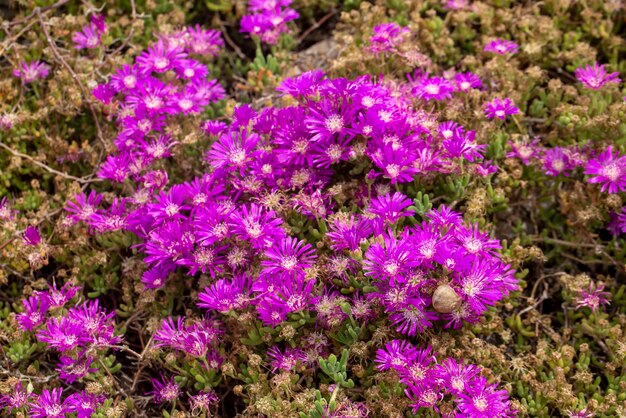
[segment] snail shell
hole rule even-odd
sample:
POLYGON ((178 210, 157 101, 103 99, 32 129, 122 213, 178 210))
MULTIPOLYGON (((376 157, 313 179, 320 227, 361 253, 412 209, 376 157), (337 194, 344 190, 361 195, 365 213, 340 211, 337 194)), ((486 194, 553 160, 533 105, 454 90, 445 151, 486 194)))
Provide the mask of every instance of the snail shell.
POLYGON ((450 313, 454 311, 460 307, 461 303, 461 298, 451 286, 445 284, 439 286, 434 292, 432 298, 432 303, 433 307, 437 312, 442 313, 450 313))

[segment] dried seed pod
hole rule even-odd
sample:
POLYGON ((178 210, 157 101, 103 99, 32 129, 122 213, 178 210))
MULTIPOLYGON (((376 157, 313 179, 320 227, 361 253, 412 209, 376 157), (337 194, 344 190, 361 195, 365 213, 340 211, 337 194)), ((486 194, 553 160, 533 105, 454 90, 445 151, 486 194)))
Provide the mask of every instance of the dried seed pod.
POLYGON ((438 287, 433 294, 432 299, 432 303, 433 307, 437 312, 442 313, 450 313, 454 311, 460 307, 461 303, 461 298, 451 286, 445 284, 438 287))

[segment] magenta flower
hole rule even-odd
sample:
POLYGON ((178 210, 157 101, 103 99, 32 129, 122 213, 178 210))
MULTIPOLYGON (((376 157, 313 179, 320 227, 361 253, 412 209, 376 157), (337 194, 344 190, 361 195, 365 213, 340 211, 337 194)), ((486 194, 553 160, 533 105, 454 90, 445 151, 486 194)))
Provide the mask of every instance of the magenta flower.
POLYGON ((478 228, 478 224, 474 224, 467 227, 463 226, 456 229, 454 235, 459 244, 466 250, 468 254, 475 256, 481 256, 485 257, 490 255, 494 255, 496 250, 502 248, 498 240, 491 239, 487 233, 482 233, 478 228))
POLYGON ((464 73, 459 73, 455 75, 453 81, 457 91, 465 92, 474 89, 481 89, 483 86, 481 79, 477 75, 470 72, 464 73))
POLYGON ((417 356, 417 351, 415 347, 407 341, 403 340, 393 340, 386 344, 384 349, 378 349, 376 353, 375 362, 378 363, 377 370, 384 371, 391 369, 398 371, 408 367, 414 360, 417 356))
POLYGON ((283 353, 277 346, 275 346, 268 349, 267 354, 271 360, 270 364, 272 367, 272 371, 275 372, 278 370, 289 371, 293 370, 299 363, 303 363, 307 360, 307 356, 302 350, 295 348, 287 347, 283 353))
POLYGON ((29 400, 34 395, 30 393, 23 386, 22 382, 18 381, 17 383, 8 394, 4 395, 0 395, 0 408, 8 408, 8 413, 11 413, 15 409, 19 409, 27 405, 29 400))
POLYGON ((467 390, 472 383, 474 378, 479 375, 480 369, 473 365, 466 365, 453 359, 449 358, 435 367, 434 373, 438 378, 442 380, 446 388, 452 393, 458 396, 467 390))
POLYGON ((510 141, 509 144, 511 147, 511 151, 506 154, 506 158, 518 158, 522 161, 524 165, 529 165, 532 158, 537 156, 539 153, 539 139, 534 139, 530 141, 524 140, 518 142, 514 141, 510 141))
POLYGON ((371 234, 371 223, 362 219, 358 219, 352 214, 344 218, 336 218, 329 226, 330 230, 327 234, 327 236, 331 241, 331 248, 336 251, 347 249, 351 251, 354 251, 358 249, 362 241, 371 234))
POLYGON ((219 397, 217 395, 214 390, 210 389, 207 391, 202 391, 195 395, 190 396, 190 404, 192 415, 199 415, 200 412, 208 412, 212 406, 216 405, 219 401, 219 397))
POLYGON ((284 95, 288 94, 295 97, 304 96, 309 96, 315 92, 319 87, 322 80, 325 76, 325 74, 322 70, 317 69, 308 71, 301 74, 296 77, 284 79, 276 89, 279 92, 284 95))
POLYGON ((620 83, 619 72, 608 73, 605 69, 605 65, 600 65, 596 62, 592 65, 588 65, 584 67, 581 67, 575 70, 575 77, 587 88, 597 90, 609 83, 620 83))
POLYGON ((233 309, 240 309, 244 308, 250 303, 252 298, 248 294, 248 290, 250 286, 250 280, 245 273, 236 275, 232 280, 220 279, 208 287, 198 295, 199 302, 197 303, 198 307, 214 310, 225 313, 233 309))
POLYGON ((174 68, 179 64, 181 60, 185 59, 187 55, 181 47, 167 45, 163 42, 159 41, 144 52, 136 59, 136 64, 141 70, 143 74, 147 75, 153 72, 162 73, 174 68))
POLYGON ((369 212, 376 215, 375 222, 375 229, 374 233, 377 235, 381 234, 386 228, 395 223, 402 218, 414 215, 414 210, 406 209, 414 203, 412 201, 400 192, 395 192, 393 195, 389 194, 375 198, 370 205, 369 212))
MULTIPOLYGON (((6 130, 10 130, 18 119, 18 116, 14 113, 3 113, 5 114, 0 114, 0 129, 6 130)), ((0 214, 0 218, 1 220, 1 216, 0 214)))
POLYGON ((77 413, 77 418, 90 418, 96 410, 106 399, 104 395, 89 394, 83 390, 83 391, 72 394, 65 400, 72 412, 77 413))
POLYGON ((450 10, 460 10, 467 9, 469 5, 469 0, 446 0, 445 5, 444 3, 444 8, 450 10))
POLYGON ((41 242, 41 236, 39 231, 37 227, 33 226, 28 226, 23 233, 23 241, 26 245, 33 246, 38 246, 41 242))
POLYGON ((508 392, 505 390, 497 390, 496 384, 488 385, 486 380, 483 376, 479 376, 473 379, 472 384, 467 387, 464 392, 459 393, 456 401, 458 409, 464 416, 476 418, 487 418, 499 416, 507 416, 511 414, 510 406, 508 398, 508 392))
POLYGON ((51 391, 47 390, 43 390, 41 394, 35 400, 30 403, 30 417, 37 418, 64 418, 68 414, 72 412, 72 409, 67 401, 61 402, 62 388, 56 388, 51 391))
POLYGON ((94 24, 90 24, 83 27, 82 31, 78 32, 78 31, 73 34, 72 39, 75 44, 75 48, 79 50, 82 49, 95 49, 100 45, 101 41, 101 33, 99 29, 94 24))
POLYGON ((410 30, 406 27, 400 27, 396 22, 389 22, 378 25, 373 28, 373 32, 370 38, 370 46, 368 47, 369 51, 377 55, 383 52, 391 51, 405 39, 410 34, 410 30))
POLYGON ((98 206, 102 199, 102 196, 98 194, 95 190, 91 190, 88 196, 87 196, 82 192, 75 195, 76 202, 68 201, 66 204, 65 210, 71 214, 67 216, 73 223, 81 221, 88 221, 96 212, 98 206))
POLYGON ((23 63, 20 67, 13 70, 13 75, 16 77, 21 78, 23 85, 28 84, 34 81, 39 78, 43 79, 47 77, 49 73, 50 66, 42 62, 38 61, 33 61, 29 63, 23 63))
POLYGON ((10 204, 6 197, 3 197, 0 201, 0 221, 3 221, 12 220, 18 211, 12 209, 10 204))
POLYGON ((232 213, 230 220, 230 226, 233 233, 241 239, 246 240, 256 249, 263 249, 271 247, 276 240, 281 238, 286 235, 284 231, 281 227, 282 221, 273 210, 266 211, 260 206, 253 203, 249 206, 243 206, 238 210, 232 213))
POLYGON ((491 101, 485 104, 485 113, 487 118, 490 119, 498 118, 504 121, 508 115, 512 115, 520 113, 520 111, 509 98, 499 99, 501 98, 496 98, 491 101))
POLYGON ((151 379, 153 387, 153 391, 149 393, 153 396, 154 400, 159 403, 168 402, 175 402, 181 394, 180 388, 172 376, 168 381, 162 375, 160 379, 151 379))
POLYGON ((46 318, 46 314, 50 307, 50 301, 46 294, 41 293, 37 293, 22 301, 24 308, 24 312, 15 316, 18 323, 23 330, 30 331, 42 324, 46 318))
POLYGON ((189 53, 193 54, 204 55, 217 56, 224 45, 224 41, 222 40, 220 31, 209 29, 204 29, 197 25, 194 27, 188 27, 186 30, 185 43, 185 47, 189 53))
POLYGON ((61 352, 69 351, 88 342, 90 338, 86 335, 82 324, 67 317, 61 317, 61 319, 57 318, 51 318, 47 321, 46 326, 37 333, 37 337, 40 341, 45 342, 51 347, 58 349, 61 352))
POLYGON ((414 87, 413 92, 416 96, 427 101, 434 100, 438 101, 451 98, 454 87, 452 83, 448 80, 440 77, 425 78, 419 80, 419 83, 414 87))
POLYGON ((494 40, 487 43, 484 48, 484 52, 492 52, 499 55, 503 55, 511 53, 512 54, 517 53, 519 49, 519 45, 512 41, 498 38, 494 40))
POLYGON ((587 180, 590 183, 601 183, 601 192, 607 192, 613 194, 626 190, 626 156, 621 155, 618 151, 613 152, 613 147, 609 146, 596 157, 589 160, 585 169, 585 174, 593 176, 587 180))
POLYGON ((293 279, 303 275, 305 269, 310 268, 314 263, 317 257, 314 250, 311 245, 292 237, 285 237, 270 247, 263 255, 267 258, 261 262, 262 269, 260 274, 276 277, 285 280, 293 279))
POLYGON ((99 369, 90 367, 93 360, 92 357, 81 354, 76 359, 72 357, 63 355, 60 357, 57 369, 59 373, 59 378, 65 382, 71 384, 78 379, 81 379, 89 373, 95 372, 99 369))
POLYGON ((608 305, 611 294, 608 292, 604 292, 604 284, 595 285, 592 281, 589 285, 588 289, 581 289, 578 294, 574 299, 574 305, 577 310, 583 307, 589 308, 592 312, 596 312, 603 305, 608 305))
POLYGON ((384 239, 383 244, 377 242, 370 246, 366 254, 363 262, 365 274, 382 281, 388 281, 392 283, 396 281, 404 281, 403 276, 408 273, 409 269, 418 266, 420 262, 412 256, 412 248, 406 240, 399 240, 394 237, 390 230, 388 235, 384 235, 384 239))
POLYGON ((567 172, 573 169, 573 165, 566 150, 561 147, 554 147, 546 150, 543 157, 544 169, 547 174, 555 177, 561 174, 567 176, 570 174, 567 172))

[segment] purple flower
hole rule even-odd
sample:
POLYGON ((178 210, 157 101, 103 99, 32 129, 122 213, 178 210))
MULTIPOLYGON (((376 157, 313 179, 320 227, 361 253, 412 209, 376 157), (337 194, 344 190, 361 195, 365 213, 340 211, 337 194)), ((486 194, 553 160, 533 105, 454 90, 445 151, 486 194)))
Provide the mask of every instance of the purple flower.
POLYGON ((521 159, 524 165, 529 165, 532 158, 538 155, 539 151, 539 139, 534 139, 531 141, 523 140, 518 142, 514 141, 510 141, 509 144, 511 147, 511 151, 506 154, 506 158, 517 158, 521 159))
POLYGON ((124 65, 116 71, 111 77, 110 84, 116 92, 129 92, 133 90, 141 82, 144 77, 140 71, 139 67, 136 65, 131 66, 127 65, 124 65))
POLYGON ((114 328, 115 324, 113 320, 115 316, 115 312, 108 313, 100 306, 98 300, 89 300, 70 309, 68 313, 69 317, 74 323, 79 324, 82 328, 84 333, 84 337, 89 344, 96 348, 104 347, 119 343, 123 338, 114 335, 114 328))
POLYGON ((613 152, 613 146, 608 146, 605 150, 596 157, 589 160, 585 169, 585 174, 594 176, 588 179, 588 183, 602 183, 601 191, 611 193, 611 194, 620 192, 626 190, 626 156, 621 155, 618 151, 613 152))
POLYGON ((392 282, 405 280, 402 276, 408 273, 409 269, 417 266, 420 262, 413 257, 412 248, 406 240, 399 240, 394 237, 390 230, 388 235, 384 235, 384 239, 382 244, 378 242, 371 245, 366 254, 363 262, 365 275, 371 276, 379 280, 392 282))
POLYGON ((10 204, 6 197, 3 197, 0 201, 0 220, 12 220, 17 212, 17 211, 12 209, 10 204))
POLYGON ((412 92, 418 97, 427 101, 434 100, 438 101, 451 98, 454 90, 454 86, 449 80, 439 77, 434 77, 430 78, 422 78, 412 92))
MULTIPOLYGON (((5 114, 0 114, 0 129, 6 130, 10 130, 13 126, 18 120, 18 115, 14 113, 3 113, 5 114)), ((0 214, 0 219, 2 219, 1 215, 0 214)))
POLYGON ((503 293, 497 280, 499 275, 498 266, 489 259, 485 258, 479 258, 473 262, 471 268, 461 274, 455 282, 458 282, 460 289, 460 293, 471 309, 477 314, 481 314, 485 312, 489 306, 493 306, 497 302, 502 299, 503 293))
POLYGON ((519 49, 519 45, 512 41, 498 38, 494 40, 487 43, 484 48, 484 52, 492 52, 499 55, 503 55, 511 53, 512 54, 517 53, 519 49))
POLYGON ((105 399, 104 395, 100 395, 90 394, 84 391, 83 391, 72 394, 65 400, 71 410, 71 411, 77 414, 77 418, 90 418, 99 406, 103 403, 105 399))
POLYGON ((15 409, 19 409, 25 406, 33 395, 26 390, 23 386, 22 382, 18 381, 16 385, 12 389, 10 393, 6 395, 0 395, 0 408, 8 408, 8 412, 11 413, 15 409))
POLYGON ((89 373, 95 372, 99 369, 90 367, 93 360, 91 356, 86 356, 81 354, 76 359, 70 356, 62 355, 59 360, 59 364, 57 370, 59 373, 59 378, 65 382, 71 384, 78 379, 81 379, 89 373))
POLYGON ((455 237, 459 244, 470 254, 474 256, 481 256, 486 257, 490 255, 494 255, 496 250, 501 248, 498 240, 490 239, 488 233, 481 233, 478 228, 478 224, 469 225, 469 228, 464 227, 460 227, 455 230, 455 237))
POLYGON ((544 170, 547 174, 555 177, 561 174, 567 176, 569 175, 568 171, 572 169, 573 166, 565 149, 561 147, 555 147, 545 151, 543 158, 544 170))
POLYGON ((240 22, 241 32, 260 37, 261 41, 273 45, 277 43, 280 34, 290 32, 286 24, 290 21, 298 18, 299 14, 294 10, 288 7, 292 1, 284 1, 266 1, 250 2, 250 10, 255 14, 244 15, 240 22))
POLYGON ((325 99, 321 101, 310 105, 309 115, 305 120, 306 126, 312 135, 311 141, 324 144, 333 137, 339 137, 343 135, 352 136, 353 132, 350 126, 354 118, 356 107, 348 103, 329 99, 325 99))
POLYGON ((496 416, 508 416, 513 414, 509 403, 507 390, 497 390, 496 384, 488 385, 486 380, 483 376, 479 376, 473 379, 472 384, 467 387, 464 392, 457 394, 456 403, 460 412, 465 416, 476 418, 488 418, 496 416))
POLYGON ((279 92, 284 95, 290 95, 295 97, 304 96, 310 96, 318 90, 321 82, 325 75, 323 71, 319 69, 315 69, 301 74, 296 77, 284 79, 276 89, 279 92))
POLYGON ((473 383, 473 379, 480 373, 480 369, 473 365, 464 365, 461 361, 460 363, 453 359, 448 358, 434 368, 434 374, 443 381, 443 383, 448 390, 455 395, 458 395, 466 391, 469 385, 473 383))
POLYGON ((41 394, 37 398, 37 399, 30 403, 30 417, 37 418, 64 418, 67 414, 72 412, 72 409, 68 401, 61 402, 62 388, 56 388, 51 391, 47 390, 43 390, 41 394))
POLYGON ((614 235, 619 235, 622 233, 626 233, 626 206, 616 213, 610 213, 611 220, 608 226, 609 231, 614 235))
POLYGON ((69 282, 65 283, 61 289, 57 289, 56 282, 53 282, 53 286, 49 286, 48 292, 38 292, 42 297, 46 298, 51 306, 56 308, 63 307, 66 303, 72 299, 81 288, 75 286, 69 282))
POLYGON ((41 242, 41 236, 37 227, 32 226, 28 226, 23 233, 23 241, 26 245, 33 246, 38 246, 41 242))
POLYGON ((190 404, 192 415, 196 415, 196 413, 204 412, 208 412, 212 406, 218 403, 219 398, 213 389, 209 389, 209 391, 202 391, 195 395, 190 396, 190 404))
POLYGON ((181 60, 185 59, 187 55, 181 47, 168 45, 161 41, 159 41, 150 47, 139 56, 136 60, 136 65, 139 67, 143 74, 147 75, 153 72, 162 73, 175 68, 181 60))
POLYGON ((246 240, 256 249, 263 249, 271 247, 276 240, 283 237, 285 233, 281 227, 282 223, 281 219, 277 217, 275 212, 271 210, 267 211, 261 206, 254 204, 243 206, 231 214, 230 221, 230 226, 233 233, 241 239, 246 240))
POLYGON ((75 48, 79 50, 82 49, 95 49, 100 45, 101 41, 101 33, 98 27, 92 24, 84 26, 80 32, 75 32, 72 37, 72 39, 75 44, 75 48))
POLYGON ((91 190, 88 196, 81 192, 74 196, 75 202, 68 201, 65 205, 65 210, 72 214, 67 216, 72 222, 87 221, 95 214, 98 206, 102 200, 102 195, 99 195, 95 190, 91 190))
POLYGON ((22 63, 20 67, 13 70, 13 75, 16 77, 21 78, 23 85, 28 84, 34 81, 39 78, 43 79, 47 77, 49 73, 50 66, 42 62, 38 61, 33 61, 29 63, 22 63))
POLYGON ((199 24, 194 27, 190 27, 186 28, 185 47, 189 53, 203 55, 217 56, 220 50, 224 45, 224 41, 222 40, 220 31, 209 29, 202 29, 199 24))
POLYGON ((499 99, 501 98, 494 98, 492 101, 485 104, 485 113, 487 118, 490 119, 498 118, 504 121, 508 115, 512 115, 520 113, 520 111, 509 98, 499 99))
POLYGON ((452 210, 445 205, 441 205, 438 210, 432 209, 426 213, 426 217, 430 219, 433 224, 438 227, 459 227, 462 223, 462 217, 460 213, 452 210))
POLYGON ((225 169, 229 171, 237 171, 242 175, 256 155, 255 149, 260 139, 258 135, 253 133, 251 135, 244 130, 241 132, 231 132, 221 135, 217 142, 213 143, 212 147, 206 156, 206 159, 213 168, 220 169, 225 169))
POLYGON ((605 69, 605 65, 600 65, 596 62, 592 65, 588 65, 584 67, 581 67, 575 70, 575 77, 587 88, 595 90, 601 89, 605 85, 609 83, 620 83, 619 72, 608 73, 605 69))
POLYGON ((182 347, 182 343, 183 339, 186 334, 184 323, 184 318, 178 317, 174 323, 174 317, 168 317, 162 321, 160 328, 154 333, 155 347, 161 347, 165 346, 178 349, 182 347))
POLYGON ((352 214, 345 217, 337 217, 329 225, 330 230, 327 234, 327 236, 331 241, 331 248, 336 251, 347 249, 351 251, 356 251, 359 247, 361 242, 371 234, 371 223, 360 218, 357 218, 352 214))
POLYGON ((247 295, 250 285, 250 281, 245 273, 236 275, 232 280, 220 279, 208 287, 198 295, 200 301, 197 305, 200 307, 225 313, 233 309, 241 309, 246 307, 251 301, 251 297, 247 295))
POLYGON ((435 312, 427 311, 426 308, 427 304, 425 300, 419 297, 414 297, 408 299, 402 307, 395 309, 389 318, 392 323, 397 326, 396 331, 411 337, 417 335, 418 331, 421 333, 424 329, 432 327, 433 322, 437 320, 438 316, 435 312))
POLYGON ((454 76, 454 84, 457 91, 467 92, 471 89, 481 89, 483 86, 481 79, 477 75, 470 72, 464 73, 459 73, 454 76))
POLYGON ((39 341, 46 342, 49 346, 57 349, 61 352, 69 351, 88 342, 90 338, 86 335, 82 324, 67 317, 53 318, 48 319, 44 328, 37 332, 37 337, 39 341))
POLYGON ((407 341, 403 340, 393 340, 386 344, 384 349, 378 349, 376 353, 375 362, 378 363, 377 369, 381 371, 392 369, 399 371, 408 367, 414 361, 417 356, 417 351, 415 347, 407 341))
POLYGON ((393 195, 389 194, 375 198, 370 205, 369 212, 376 215, 375 224, 375 234, 377 235, 382 234, 386 228, 394 224, 403 217, 408 217, 415 214, 414 210, 406 209, 414 203, 412 201, 400 192, 395 192, 393 195))
POLYGON ((173 377, 167 380, 161 375, 161 379, 150 379, 153 386, 153 391, 149 393, 153 396, 154 400, 159 403, 168 402, 175 402, 181 394, 180 388, 175 381, 173 377))
POLYGON ((35 294, 22 301, 24 308, 24 312, 16 315, 16 319, 21 328, 27 331, 31 331, 40 325, 45 321, 47 313, 50 307, 50 300, 44 293, 36 293, 35 294))
POLYGON ((574 299, 575 309, 579 309, 583 307, 588 307, 594 312, 599 310, 600 306, 610 304, 609 299, 611 295, 609 292, 604 292, 604 284, 595 285, 592 281, 589 285, 588 289, 581 289, 578 294, 574 299))
POLYGON ((371 52, 377 55, 383 52, 391 51, 405 39, 410 34, 410 30, 406 27, 400 27, 396 22, 389 22, 378 25, 373 28, 373 32, 370 38, 370 45, 368 48, 371 52))
POLYGON ((263 253, 266 259, 261 262, 261 274, 279 278, 283 280, 295 279, 304 275, 304 270, 311 267, 314 263, 317 257, 314 250, 311 245, 292 237, 284 237, 269 248, 263 253))
POLYGON ((110 104, 116 93, 115 89, 111 85, 110 83, 103 83, 97 85, 92 91, 93 96, 102 103, 106 105, 110 104))
POLYGON ((445 9, 452 10, 462 10, 468 8, 469 4, 469 0, 446 0, 444 7, 445 9))
POLYGON ((268 349, 267 354, 271 360, 270 364, 272 367, 272 371, 275 372, 278 370, 291 371, 300 363, 306 362, 307 358, 306 354, 300 349, 288 347, 283 353, 277 346, 275 346, 268 349))

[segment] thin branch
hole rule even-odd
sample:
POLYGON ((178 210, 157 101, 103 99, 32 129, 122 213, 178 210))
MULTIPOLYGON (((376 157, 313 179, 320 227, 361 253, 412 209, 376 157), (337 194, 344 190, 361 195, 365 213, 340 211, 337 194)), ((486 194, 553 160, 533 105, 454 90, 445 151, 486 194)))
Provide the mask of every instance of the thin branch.
POLYGON ((334 16, 338 12, 335 10, 333 10, 327 14, 320 19, 320 20, 316 22, 301 35, 297 40, 298 44, 301 43, 305 39, 314 31, 320 27, 327 21, 334 16))
POLYGON ((45 37, 55 57, 68 71, 79 87, 84 97, 84 99, 92 115, 98 139, 101 141, 102 147, 101 158, 106 149, 106 144, 103 138, 102 131, 98 117, 92 104, 91 99, 89 94, 83 85, 80 79, 69 64, 64 60, 57 47, 50 35, 46 26, 46 24, 43 20, 40 9, 36 9, 35 12, 45 37))
POLYGON ((241 60, 246 59, 246 56, 239 47, 230 37, 228 34, 225 26, 221 20, 219 20, 219 24, 226 42, 234 51, 241 60))
POLYGON ((43 7, 37 7, 27 16, 23 18, 17 19, 7 23, 6 26, 8 27, 18 25, 29 20, 37 14, 60 7, 67 3, 70 0, 60 0, 55 3, 49 6, 43 7))
POLYGON ((77 181, 82 184, 88 183, 92 183, 102 181, 99 179, 79 178, 60 171, 56 170, 26 154, 24 154, 14 150, 5 144, 0 142, 0 147, 3 148, 15 156, 29 160, 29 161, 50 173, 60 176, 69 180, 77 181))

